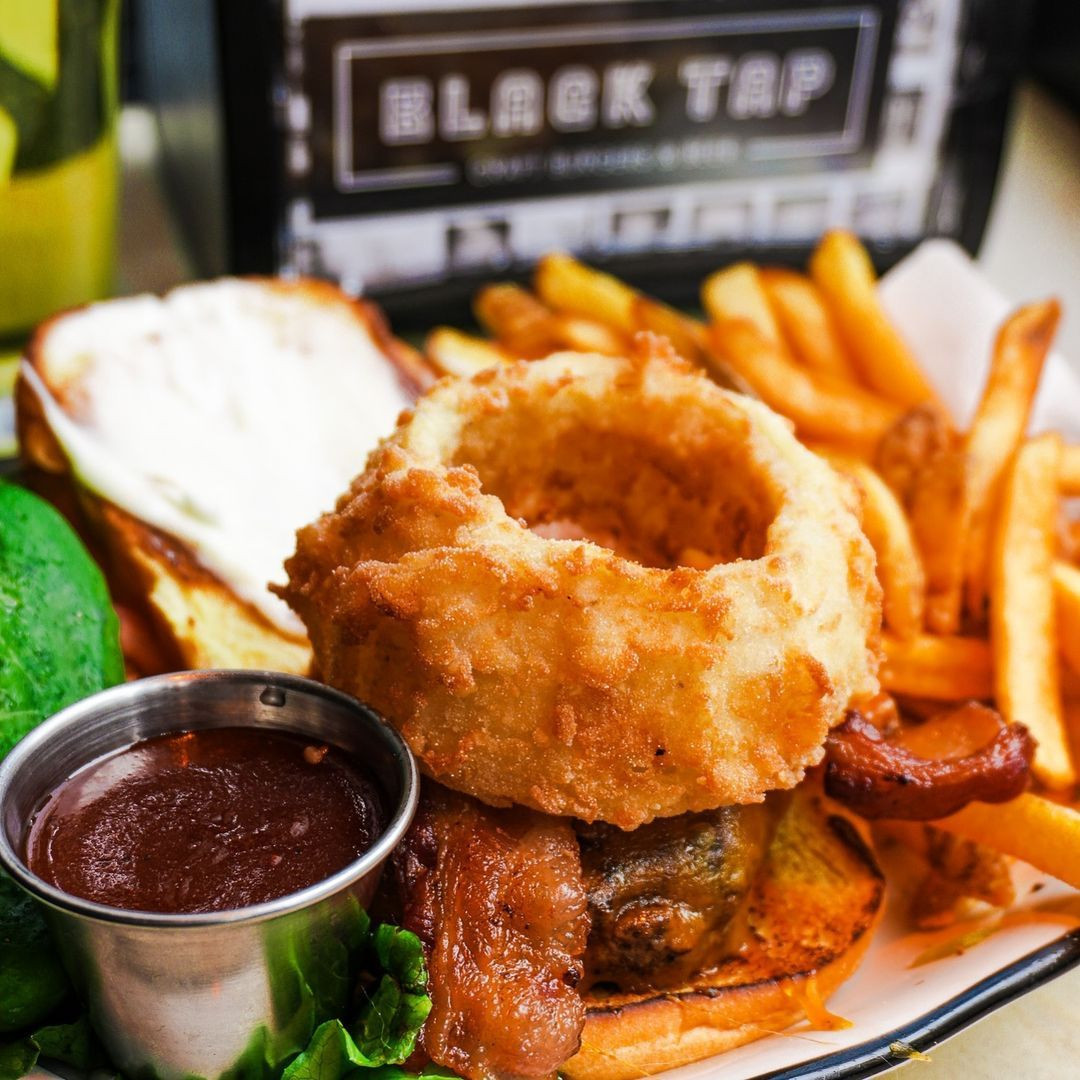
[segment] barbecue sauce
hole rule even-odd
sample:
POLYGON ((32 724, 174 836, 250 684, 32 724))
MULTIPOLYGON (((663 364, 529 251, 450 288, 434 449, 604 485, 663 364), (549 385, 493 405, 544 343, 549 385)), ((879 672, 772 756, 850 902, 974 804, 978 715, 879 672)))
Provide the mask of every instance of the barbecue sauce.
POLYGON ((338 872, 372 846, 383 828, 383 813, 374 784, 345 754, 296 735, 250 728, 224 728, 157 737, 90 764, 54 789, 30 823, 25 842, 26 863, 35 874, 68 894, 125 910, 172 913, 214 912, 247 907, 297 892, 338 872))

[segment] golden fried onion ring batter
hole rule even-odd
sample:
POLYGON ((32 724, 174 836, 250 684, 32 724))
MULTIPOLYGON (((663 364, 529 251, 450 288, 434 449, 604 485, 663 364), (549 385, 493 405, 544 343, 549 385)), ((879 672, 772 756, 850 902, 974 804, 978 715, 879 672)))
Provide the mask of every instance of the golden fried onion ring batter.
POLYGON ((880 598, 871 550, 833 470, 797 442, 787 422, 756 401, 728 392, 674 360, 559 354, 437 384, 375 452, 335 511, 300 532, 283 594, 309 628, 318 671, 327 682, 369 702, 398 726, 431 777, 497 806, 517 802, 549 813, 634 827, 652 818, 760 800, 768 790, 793 787, 822 754, 823 743, 853 695, 875 691, 880 598), (545 538, 531 529, 556 521, 612 544, 545 538))

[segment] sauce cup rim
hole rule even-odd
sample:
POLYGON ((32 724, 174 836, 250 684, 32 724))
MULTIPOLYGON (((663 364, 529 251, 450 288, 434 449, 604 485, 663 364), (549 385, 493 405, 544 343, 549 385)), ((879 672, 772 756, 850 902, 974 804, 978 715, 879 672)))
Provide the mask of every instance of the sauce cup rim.
MULTIPOLYGON (((354 697, 303 676, 253 669, 221 669, 186 671, 146 677, 105 689, 64 708, 26 734, 0 763, 0 866, 26 891, 50 907, 99 922, 167 930, 257 923, 306 909, 360 881, 378 868, 402 839, 415 814, 419 796, 419 775, 415 757, 399 733, 376 711, 354 697), (10 841, 2 818, 16 775, 62 731, 109 708, 130 703, 150 694, 167 694, 180 685, 207 683, 260 684, 321 698, 353 713, 385 742, 400 771, 401 795, 377 841, 362 855, 331 876, 301 890, 255 905, 222 911, 191 913, 169 913, 126 910, 72 895, 53 886, 31 871, 10 841)), ((99 758, 91 757, 78 768, 83 768, 99 758)), ((237 722, 222 726, 255 726, 237 722)), ((176 734, 188 730, 179 725, 176 734)), ((339 747, 342 752, 354 757, 351 752, 339 747)))

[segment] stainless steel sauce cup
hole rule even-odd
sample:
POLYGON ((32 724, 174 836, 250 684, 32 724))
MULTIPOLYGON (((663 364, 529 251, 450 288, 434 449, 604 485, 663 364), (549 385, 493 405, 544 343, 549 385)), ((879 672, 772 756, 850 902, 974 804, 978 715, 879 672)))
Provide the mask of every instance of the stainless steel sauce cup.
POLYGON ((350 996, 348 954, 362 928, 384 861, 407 829, 417 806, 418 778, 415 760, 399 735, 373 711, 344 694, 299 677, 259 671, 213 671, 159 676, 115 687, 65 709, 26 736, 0 765, 0 865, 42 904, 73 982, 85 1001, 94 1026, 117 1066, 130 1076, 155 1076, 161 1079, 269 1074, 304 1045, 318 1022, 343 1013, 350 996), (321 883, 274 901, 232 911, 197 914, 140 913, 117 909, 66 894, 34 875, 22 861, 23 837, 30 818, 50 792, 87 763, 148 738, 180 731, 239 726, 291 732, 341 748, 367 769, 380 788, 389 823, 375 845, 356 861, 321 883))

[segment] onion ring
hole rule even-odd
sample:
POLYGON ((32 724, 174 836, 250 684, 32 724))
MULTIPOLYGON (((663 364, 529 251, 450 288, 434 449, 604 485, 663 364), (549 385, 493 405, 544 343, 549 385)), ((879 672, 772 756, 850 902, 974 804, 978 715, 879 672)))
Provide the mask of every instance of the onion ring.
POLYGON ((561 353, 545 360, 512 364, 437 385, 378 449, 335 511, 300 532, 283 595, 306 623, 323 679, 371 703, 398 726, 430 776, 494 805, 523 804, 546 812, 632 828, 656 817, 761 800, 769 790, 793 787, 822 756, 824 739, 855 694, 875 693, 881 599, 872 550, 859 528, 848 494, 826 464, 798 443, 788 423, 760 403, 722 389, 681 363, 654 354, 632 359, 561 353), (529 526, 574 521, 586 535, 614 536, 623 555, 588 541, 543 537, 529 526))

